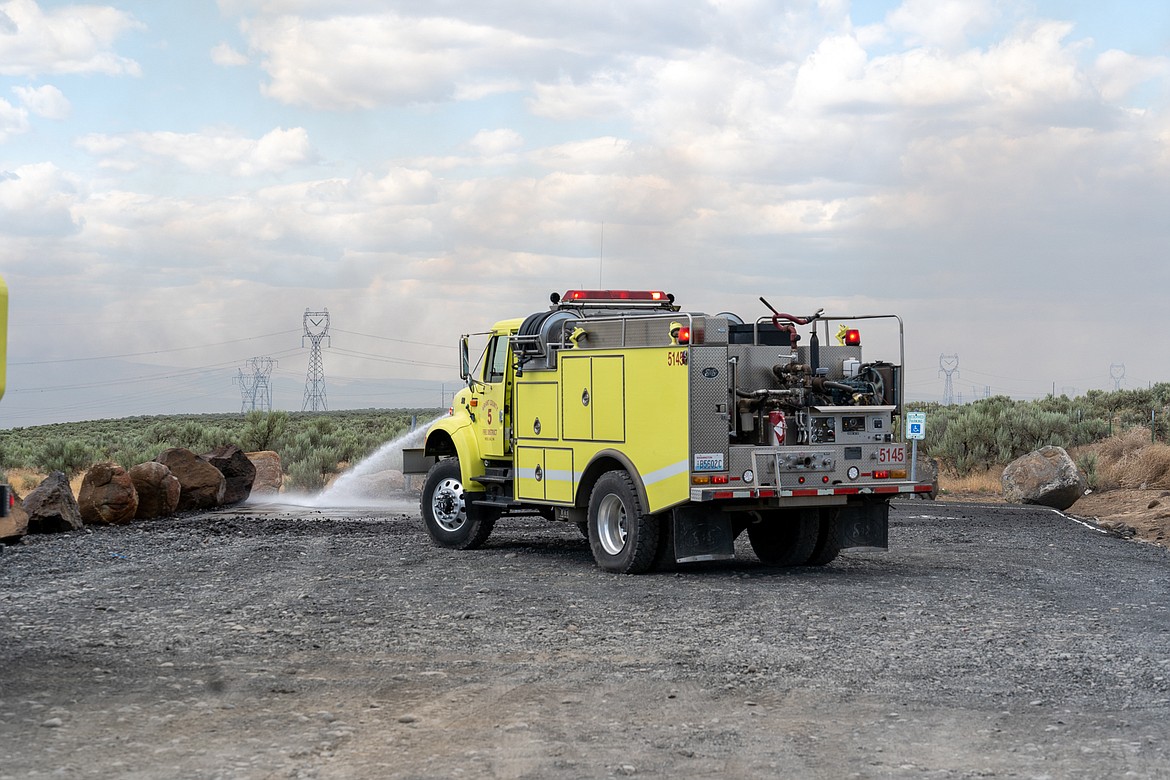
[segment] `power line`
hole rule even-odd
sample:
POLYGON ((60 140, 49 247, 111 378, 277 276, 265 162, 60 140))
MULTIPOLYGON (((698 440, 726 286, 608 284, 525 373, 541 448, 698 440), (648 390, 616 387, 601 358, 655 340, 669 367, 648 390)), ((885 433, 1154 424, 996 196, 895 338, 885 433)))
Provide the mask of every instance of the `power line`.
POLYGON ((117 359, 162 354, 215 347, 294 333, 295 329, 280 332, 231 340, 209 344, 123 354, 84 357, 37 361, 17 362, 10 362, 9 366, 26 366, 99 360, 117 359))
POLYGON ((447 363, 437 363, 397 358, 354 351, 341 348, 331 348, 333 353, 344 356, 355 357, 382 362, 407 365, 442 368, 451 368, 453 364, 447 363))
POLYGON ((449 344, 439 344, 401 339, 392 337, 360 333, 337 328, 333 328, 334 332, 374 339, 394 342, 428 347, 450 349, 455 349, 455 345, 449 344))

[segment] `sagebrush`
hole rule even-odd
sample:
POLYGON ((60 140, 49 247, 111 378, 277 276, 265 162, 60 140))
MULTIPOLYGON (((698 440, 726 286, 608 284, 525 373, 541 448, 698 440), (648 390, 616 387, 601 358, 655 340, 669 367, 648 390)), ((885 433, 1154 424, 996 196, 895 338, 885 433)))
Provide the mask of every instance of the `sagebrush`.
POLYGON ((234 445, 245 451, 275 450, 280 455, 286 474, 286 484, 293 489, 318 490, 343 466, 366 457, 383 444, 407 432, 413 424, 424 425, 440 414, 438 409, 370 410, 327 412, 251 412, 245 415, 216 414, 137 417, 16 428, 0 431, 0 469, 45 473, 60 471, 71 477, 99 462, 112 461, 126 468, 153 459, 165 449, 179 446, 201 454, 225 445, 234 445))
MULTIPOLYGON (((1060 446, 1070 450, 1122 436, 1127 430, 1141 430, 1128 445, 1122 442, 1111 446, 1135 448, 1155 442, 1166 442, 1170 435, 1166 417, 1170 410, 1170 384, 1161 383, 1146 389, 1109 392, 1091 391, 1075 398, 1061 396, 1025 401, 998 396, 960 405, 910 403, 908 409, 927 412, 926 439, 921 443, 925 454, 938 460, 943 469, 952 475, 965 476, 1004 466, 1022 455, 1048 445, 1060 446)), ((1121 460, 1122 453, 1102 452, 1096 456, 1111 463, 1121 460)), ((1160 479, 1157 462, 1145 465, 1153 479, 1160 479)), ((1086 459, 1082 465, 1097 468, 1096 460, 1086 459)))

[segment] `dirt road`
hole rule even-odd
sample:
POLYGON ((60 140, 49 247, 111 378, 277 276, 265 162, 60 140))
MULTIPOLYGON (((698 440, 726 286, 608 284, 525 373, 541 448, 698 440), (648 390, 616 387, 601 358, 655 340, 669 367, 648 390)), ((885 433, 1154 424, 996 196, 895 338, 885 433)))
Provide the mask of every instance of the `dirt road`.
POLYGON ((892 512, 891 552, 846 555, 824 569, 768 569, 744 547, 737 562, 630 578, 598 572, 577 529, 534 520, 502 521, 484 550, 458 553, 430 546, 416 513, 257 508, 45 537, 0 552, 0 778, 350 778, 859 777, 1154 778, 1170 776, 1170 551, 1110 536, 1046 510, 905 502, 892 512))

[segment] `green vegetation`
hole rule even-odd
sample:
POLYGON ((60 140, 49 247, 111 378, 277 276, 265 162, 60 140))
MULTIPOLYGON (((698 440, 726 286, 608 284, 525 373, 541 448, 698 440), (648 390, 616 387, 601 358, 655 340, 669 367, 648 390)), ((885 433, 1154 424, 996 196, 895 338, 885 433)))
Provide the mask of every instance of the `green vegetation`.
POLYGON ((0 430, 0 469, 29 469, 41 473, 60 471, 71 477, 97 462, 114 461, 125 468, 154 459, 162 450, 181 446, 200 454, 224 445, 235 445, 246 451, 273 450, 279 453, 287 475, 286 484, 292 489, 319 490, 342 464, 356 462, 407 431, 414 416, 421 426, 440 414, 438 409, 372 410, 321 412, 251 412, 246 415, 230 414, 183 415, 113 419, 0 430))
MULTIPOLYGON (((200 454, 229 443, 246 451, 275 450, 280 454, 290 489, 319 490, 342 464, 356 462, 408 430, 413 415, 422 425, 440 414, 438 409, 370 410, 313 413, 295 412, 137 417, 0 430, 0 468, 47 473, 58 469, 71 477, 97 462, 111 460, 125 467, 151 460, 168 447, 184 447, 200 454)), ((1075 398, 1062 396, 1022 402, 999 396, 964 405, 908 404, 908 409, 928 412, 927 436, 919 452, 939 460, 944 470, 961 477, 1003 466, 1019 456, 1049 444, 1070 449, 1096 443, 1139 427, 1159 443, 1170 440, 1170 384, 1162 383, 1147 389, 1110 392, 1092 391, 1075 398)), ((1078 464, 1095 483, 1103 465, 1095 452, 1080 454, 1078 464)))
MULTIPOLYGON (((1154 440, 1165 442, 1170 434, 1167 417, 1170 412, 1170 384, 1162 383, 1147 389, 1110 392, 1092 391, 1075 398, 1049 397, 1033 401, 1015 401, 1002 395, 962 405, 908 404, 909 409, 927 412, 926 438, 922 445, 924 454, 939 460, 942 467, 961 477, 1006 464, 1026 453, 1047 445, 1061 446, 1067 449, 1095 443, 1137 427, 1144 428, 1154 440)), ((1093 455, 1086 454, 1079 465, 1095 479, 1098 465, 1093 455)))

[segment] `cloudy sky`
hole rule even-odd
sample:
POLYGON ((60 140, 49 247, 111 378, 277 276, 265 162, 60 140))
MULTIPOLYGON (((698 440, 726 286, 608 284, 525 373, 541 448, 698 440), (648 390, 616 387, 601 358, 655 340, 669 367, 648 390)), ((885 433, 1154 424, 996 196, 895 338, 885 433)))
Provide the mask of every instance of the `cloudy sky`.
POLYGON ((544 308, 549 292, 579 286, 669 289, 686 308, 761 316, 761 294, 784 311, 850 315, 895 312, 905 318, 909 398, 941 400, 940 356, 958 355, 955 396, 1000 393, 1022 398, 1170 381, 1170 341, 1165 338, 1170 281, 1170 3, 1157 1, 839 0, 495 0, 144 0, 89 4, 12 0, 0 3, 0 270, 10 289, 7 394, 0 403, 0 426, 189 411, 238 411, 250 357, 272 357, 273 407, 301 409, 309 354, 301 322, 306 309, 331 315, 324 360, 329 409, 436 405, 457 383, 454 344, 458 334, 544 308))

